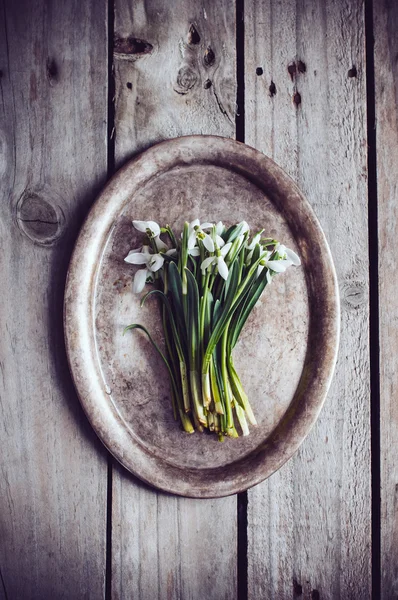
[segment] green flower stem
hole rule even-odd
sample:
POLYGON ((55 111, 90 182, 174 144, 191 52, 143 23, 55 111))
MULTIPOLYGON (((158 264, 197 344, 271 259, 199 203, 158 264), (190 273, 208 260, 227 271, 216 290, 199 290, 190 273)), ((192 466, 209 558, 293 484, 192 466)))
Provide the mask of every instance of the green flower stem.
POLYGON ((243 389, 243 387, 237 374, 233 364, 232 356, 230 354, 228 364, 228 368, 229 380, 231 385, 232 391, 236 400, 241 406, 245 410, 247 417, 252 425, 258 425, 246 394, 243 389))
POLYGON ((208 305, 207 298, 209 290, 209 285, 210 273, 208 272, 205 277, 203 285, 203 289, 200 306, 200 311, 199 334, 199 338, 201 342, 201 352, 203 357, 204 351, 205 325, 206 312, 208 305))
POLYGON ((210 375, 211 391, 213 398, 214 402, 215 410, 217 414, 224 415, 224 409, 222 396, 220 392, 215 371, 215 363, 214 365, 215 359, 213 355, 210 365, 210 375))
POLYGON ((212 398, 211 391, 211 384, 210 380, 209 365, 205 373, 202 372, 202 394, 203 406, 207 408, 210 406, 212 398))
POLYGON ((208 422, 206 417, 204 413, 204 407, 201 400, 200 380, 198 372, 190 370, 190 381, 191 391, 194 409, 197 419, 202 425, 207 427, 208 422))
POLYGON ((165 364, 169 374, 170 380, 173 390, 178 406, 182 424, 185 431, 189 433, 193 432, 192 424, 188 416, 184 412, 184 407, 181 398, 180 394, 178 392, 178 387, 176 383, 172 368, 171 367, 165 356, 151 336, 148 331, 144 326, 137 324, 133 324, 128 326, 124 329, 124 333, 131 329, 139 329, 143 331, 147 335, 153 346, 155 348, 165 364), (185 416, 182 419, 182 413, 185 416))
POLYGON ((227 350, 228 328, 228 323, 221 339, 221 370, 222 378, 224 389, 224 395, 226 418, 226 426, 227 432, 232 429, 234 425, 231 402, 232 400, 228 378, 227 359, 227 350))
POLYGON ((182 244, 181 249, 181 262, 180 271, 182 282, 182 288, 183 300, 186 299, 187 293, 187 275, 186 271, 188 260, 188 238, 189 226, 188 222, 185 222, 183 232, 182 244))

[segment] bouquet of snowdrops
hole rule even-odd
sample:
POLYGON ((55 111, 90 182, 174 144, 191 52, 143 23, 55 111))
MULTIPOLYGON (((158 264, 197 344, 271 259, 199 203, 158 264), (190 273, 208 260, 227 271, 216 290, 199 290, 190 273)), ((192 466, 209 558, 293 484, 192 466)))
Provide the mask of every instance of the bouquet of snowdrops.
POLYGON ((250 238, 249 226, 245 221, 227 228, 221 223, 202 223, 197 220, 185 224, 181 235, 178 239, 170 226, 161 227, 153 221, 133 221, 133 226, 145 235, 144 246, 130 251, 124 261, 144 267, 136 272, 133 282, 133 291, 140 294, 148 282, 155 285, 141 299, 141 306, 153 295, 161 300, 165 347, 164 352, 153 339, 147 329, 139 324, 128 325, 124 330, 137 329, 143 330, 166 365, 170 377, 172 405, 175 419, 179 419, 184 430, 189 433, 206 429, 217 433, 221 442, 227 436, 238 437, 237 423, 243 435, 249 435, 248 422, 256 426, 256 420, 234 365, 232 352, 246 321, 264 289, 276 274, 284 272, 290 265, 301 265, 297 254, 273 239, 262 237, 263 229, 250 238))

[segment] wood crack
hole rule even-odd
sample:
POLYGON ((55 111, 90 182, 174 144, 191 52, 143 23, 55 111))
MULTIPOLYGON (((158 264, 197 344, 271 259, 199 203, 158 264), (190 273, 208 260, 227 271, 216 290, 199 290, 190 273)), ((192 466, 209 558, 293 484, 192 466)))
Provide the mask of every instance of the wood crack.
POLYGON ((232 121, 230 117, 224 107, 217 94, 214 86, 213 85, 213 90, 216 101, 217 101, 218 107, 221 112, 228 120, 228 121, 232 123, 232 121))
POLYGON ((0 568, 0 578, 1 586, 3 589, 5 600, 8 600, 8 596, 7 591, 5 584, 4 578, 2 573, 1 566, 0 568))

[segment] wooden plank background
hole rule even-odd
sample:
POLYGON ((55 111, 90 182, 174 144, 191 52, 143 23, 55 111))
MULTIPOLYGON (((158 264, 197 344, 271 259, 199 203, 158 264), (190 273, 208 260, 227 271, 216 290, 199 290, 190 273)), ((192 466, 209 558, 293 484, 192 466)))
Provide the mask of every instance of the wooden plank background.
POLYGON ((398 183, 397 179, 398 153, 398 3, 381 1, 374 6, 375 53, 374 55, 375 77, 377 166, 377 181, 379 228, 379 292, 380 326, 380 409, 381 425, 380 429, 381 467, 381 599, 398 598, 398 513, 397 509, 398 493, 398 463, 397 459, 398 437, 398 403, 395 383, 398 365, 396 350, 398 342, 398 317, 397 284, 398 272, 394 248, 396 239, 398 212, 398 183))
POLYGON ((127 0, 78 2, 2 0, 0 11, 0 174, 1 184, 0 227, 0 469, 0 599, 152 599, 323 600, 372 599, 376 600, 398 598, 397 431, 398 414, 395 404, 396 290, 395 239, 397 216, 398 116, 397 106, 398 4, 382 0, 289 0, 201 1, 127 0), (110 459, 88 424, 76 397, 67 368, 62 329, 62 296, 67 264, 81 223, 111 169, 157 141, 194 132, 236 137, 273 157, 293 177, 312 204, 330 243, 338 274, 342 305, 342 337, 336 375, 320 419, 295 457, 267 481, 238 498, 198 501, 169 496, 145 486, 110 459), (369 354, 369 283, 376 298, 379 278, 380 352, 380 454, 371 453, 371 433, 378 440, 377 348, 369 354), (373 243, 369 257, 368 238, 378 224, 380 267, 373 243), (376 137, 370 119, 376 111, 376 137), (368 190, 372 217, 368 224, 368 190), (373 414, 371 422, 371 365, 373 414))
POLYGON ((249 598, 287 598, 301 590, 304 597, 319 597, 323 599, 370 598, 371 574, 370 531, 371 525, 368 303, 366 100, 365 78, 364 7, 362 1, 292 2, 261 2, 246 0, 245 72, 246 94, 246 141, 274 158, 296 181, 312 205, 326 234, 335 261, 341 297, 341 339, 338 363, 332 387, 318 423, 295 457, 274 476, 248 493, 249 598), (263 69, 263 75, 255 74, 258 67, 263 69), (355 65, 356 76, 349 75, 355 65))
POLYGON ((107 53, 106 4, 100 0, 82 3, 38 1, 34 3, 6 1, 1 7, 1 119, 0 292, 0 407, 1 471, 0 494, 0 565, 6 599, 100 598, 104 595, 106 538, 106 453, 89 426, 76 397, 68 371, 63 340, 62 317, 63 290, 69 257, 83 218, 106 178, 107 53))

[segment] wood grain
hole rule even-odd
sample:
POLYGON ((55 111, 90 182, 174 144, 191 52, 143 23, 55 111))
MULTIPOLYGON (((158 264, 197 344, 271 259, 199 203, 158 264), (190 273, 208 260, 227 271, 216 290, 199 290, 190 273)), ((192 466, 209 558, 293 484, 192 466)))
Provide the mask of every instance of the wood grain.
POLYGON ((364 7, 361 1, 330 0, 324 3, 286 2, 245 0, 245 27, 246 141, 274 158, 295 179, 315 210, 331 247, 338 275, 342 304, 340 353, 334 381, 320 419, 296 456, 267 481, 248 493, 248 563, 249 599, 321 598, 325 600, 370 598, 371 574, 370 416, 369 407, 367 175, 366 104, 364 39, 364 7), (264 73, 255 74, 259 66, 264 73))
POLYGON ((398 4, 389 2, 382 1, 374 3, 374 46, 377 160, 377 181, 379 240, 379 306, 380 328, 380 409, 381 421, 380 425, 381 467, 381 598, 385 600, 398 597, 398 472, 397 461, 398 435, 398 406, 395 385, 398 364, 396 349, 398 345, 398 322, 397 281, 398 273, 395 256, 396 233, 398 214, 398 189, 397 176, 398 154, 398 41, 396 33, 398 25, 398 4))
POLYGON ((77 400, 69 375, 64 348, 62 322, 63 287, 70 253, 81 221, 106 175, 106 2, 73 3, 41 0, 34 3, 5 1, 1 6, 0 64, 1 76, 0 174, 1 182, 0 227, 0 407, 1 475, 0 496, 0 594, 9 599, 100 598, 104 595, 106 503, 106 454, 89 426, 77 400))
MULTIPOLYGON (((206 1, 199 4, 188 0, 179 0, 171 4, 162 0, 129 2, 117 0, 115 8, 115 126, 116 164, 120 165, 133 154, 163 139, 194 133, 206 133, 233 137, 235 133, 235 3, 206 1)), ((129 597, 140 599, 228 599, 236 597, 237 561, 236 497, 213 501, 192 500, 167 496, 146 487, 117 466, 113 473, 112 549, 112 591, 114 600, 129 597)))

